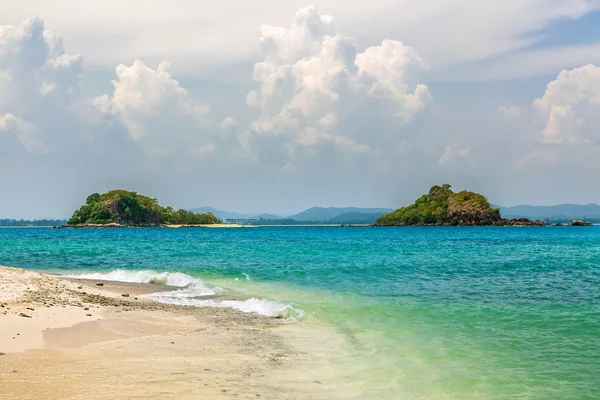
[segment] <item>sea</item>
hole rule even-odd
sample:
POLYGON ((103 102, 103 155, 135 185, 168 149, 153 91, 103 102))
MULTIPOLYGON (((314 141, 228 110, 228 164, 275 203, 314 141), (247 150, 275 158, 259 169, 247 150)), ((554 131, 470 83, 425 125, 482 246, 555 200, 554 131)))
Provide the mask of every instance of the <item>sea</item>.
POLYGON ((365 399, 600 399, 600 226, 588 227, 261 227, 233 229, 181 228, 88 229, 0 228, 0 264, 62 275, 131 282, 147 282, 177 286, 178 290, 149 296, 165 303, 229 308, 281 318, 283 323, 332 328, 346 343, 345 351, 332 355, 332 366, 339 372, 340 386, 346 380, 359 386, 365 399))

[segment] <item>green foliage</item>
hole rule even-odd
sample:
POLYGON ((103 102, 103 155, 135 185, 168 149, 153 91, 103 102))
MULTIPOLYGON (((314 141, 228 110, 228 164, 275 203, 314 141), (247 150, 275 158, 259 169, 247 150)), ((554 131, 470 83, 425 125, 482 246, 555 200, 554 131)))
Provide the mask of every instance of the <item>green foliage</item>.
POLYGON ((453 192, 450 185, 446 184, 440 186, 436 185, 431 188, 428 194, 422 196, 413 204, 384 215, 376 221, 376 225, 386 226, 429 225, 492 225, 501 221, 500 210, 491 207, 487 199, 479 194, 467 191, 462 191, 458 193, 453 192))
POLYGON ((157 199, 141 195, 135 192, 120 190, 113 190, 101 195, 97 193, 88 196, 85 205, 75 211, 68 223, 72 225, 85 224, 102 224, 115 223, 130 226, 157 226, 165 224, 178 224, 187 225, 214 224, 220 222, 213 214, 197 214, 184 210, 175 211, 170 207, 164 207, 158 204, 157 199))
POLYGON ((173 212, 171 208, 171 212, 167 214, 167 223, 175 225, 203 225, 221 223, 212 213, 202 214, 197 214, 186 210, 180 209, 173 212))

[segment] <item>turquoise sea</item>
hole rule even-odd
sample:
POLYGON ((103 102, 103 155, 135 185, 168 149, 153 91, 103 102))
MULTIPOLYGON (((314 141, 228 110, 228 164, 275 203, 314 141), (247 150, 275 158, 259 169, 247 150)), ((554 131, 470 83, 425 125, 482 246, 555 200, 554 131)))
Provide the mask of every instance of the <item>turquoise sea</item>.
POLYGON ((233 307, 244 311, 283 316, 291 321, 333 326, 348 343, 348 353, 335 355, 334 364, 344 379, 350 379, 363 389, 364 398, 451 399, 600 399, 600 227, 491 228, 371 228, 303 227, 263 227, 243 229, 112 229, 60 230, 29 228, 0 230, 0 264, 56 273, 130 281, 150 281, 181 286, 181 290, 156 299, 167 302, 233 307), (203 295, 218 293, 218 300, 206 300, 203 295))

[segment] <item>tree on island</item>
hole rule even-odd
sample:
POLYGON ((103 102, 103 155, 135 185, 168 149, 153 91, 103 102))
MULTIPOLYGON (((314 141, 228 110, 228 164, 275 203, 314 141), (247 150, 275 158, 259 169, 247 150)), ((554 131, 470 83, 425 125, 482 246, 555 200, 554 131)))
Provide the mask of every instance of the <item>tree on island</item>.
POLYGON ((212 214, 197 214, 183 209, 177 210, 159 205, 157 199, 148 197, 134 192, 122 190, 113 190, 103 194, 95 193, 87 197, 86 202, 81 208, 75 211, 68 224, 73 225, 100 224, 98 225, 115 224, 127 226, 146 226, 177 225, 201 225, 216 224, 221 222, 212 214))
POLYGON ((436 185, 431 188, 428 194, 423 195, 413 204, 384 215, 377 220, 376 226, 480 226, 529 225, 545 225, 545 223, 537 221, 530 221, 525 219, 513 220, 502 219, 499 208, 492 207, 489 202, 483 195, 465 190, 457 193, 453 192, 449 184, 436 185))

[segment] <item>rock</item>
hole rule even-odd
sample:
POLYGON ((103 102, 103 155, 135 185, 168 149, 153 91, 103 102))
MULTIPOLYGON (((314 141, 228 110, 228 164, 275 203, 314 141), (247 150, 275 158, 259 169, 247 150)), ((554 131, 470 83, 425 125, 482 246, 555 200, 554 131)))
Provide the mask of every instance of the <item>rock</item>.
POLYGON ((585 222, 581 220, 575 220, 568 226, 592 226, 594 225, 588 222, 585 222))
POLYGON ((89 311, 89 307, 85 307, 84 310, 85 311, 89 311))
POLYGON ((130 295, 126 293, 125 293, 120 296, 124 297, 129 297, 130 295))
POLYGON ((28 318, 32 318, 32 316, 22 313, 19 313, 20 318, 21 317, 28 318))
POLYGON ((33 308, 27 307, 27 310, 34 311, 36 310, 33 308))
POLYGON ((96 286, 104 286, 104 283, 96 283, 96 286))
POLYGON ((555 223, 551 225, 554 227, 560 227, 565 226, 561 223, 555 223))
POLYGON ((90 317, 93 315, 91 314, 86 314, 86 316, 90 317))

